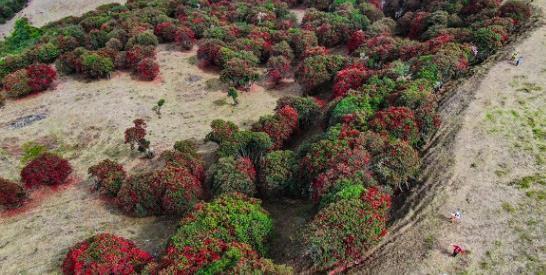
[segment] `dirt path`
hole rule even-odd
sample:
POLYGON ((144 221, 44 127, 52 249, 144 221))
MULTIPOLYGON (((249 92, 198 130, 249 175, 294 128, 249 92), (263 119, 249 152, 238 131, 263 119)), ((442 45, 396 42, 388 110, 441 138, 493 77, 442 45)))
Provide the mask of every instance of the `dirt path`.
POLYGON ((26 8, 22 10, 13 18, 4 24, 0 24, 0 39, 9 34, 13 29, 16 19, 24 17, 28 18, 33 25, 40 27, 50 22, 58 20, 68 16, 79 16, 102 5, 110 3, 125 3, 125 0, 81 0, 77 1, 69 0, 31 0, 26 8))
MULTIPOLYGON (((458 88, 454 96, 445 101, 442 108, 444 124, 432 146, 426 153, 425 160, 428 164, 423 176, 426 180, 421 193, 409 199, 413 203, 408 215, 409 220, 394 225, 393 240, 360 267, 352 271, 358 273, 383 274, 544 274, 546 270, 546 224, 544 218, 546 214, 545 194, 546 190, 546 27, 542 25, 514 47, 523 55, 523 64, 516 67, 503 60, 495 64, 493 60, 484 66, 492 68, 484 75, 479 74, 458 88), (452 243, 460 244, 468 250, 468 254, 455 258, 450 256, 452 243), (449 215, 458 208, 462 209, 463 222, 455 225, 448 222, 449 215)), ((546 1, 535 1, 542 8, 546 8, 546 1)))

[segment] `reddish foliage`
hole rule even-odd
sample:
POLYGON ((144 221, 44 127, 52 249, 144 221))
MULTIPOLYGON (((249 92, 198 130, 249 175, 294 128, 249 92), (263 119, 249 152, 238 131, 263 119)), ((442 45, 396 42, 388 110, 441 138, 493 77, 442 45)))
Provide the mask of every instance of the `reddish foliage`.
POLYGON ((316 47, 312 47, 306 48, 303 54, 302 58, 304 59, 308 57, 319 55, 324 56, 328 55, 329 52, 328 49, 322 46, 314 46, 316 47))
POLYGON ((247 176, 253 182, 255 182, 256 178, 256 169, 251 159, 247 157, 242 157, 238 159, 237 158, 236 166, 236 170, 242 173, 247 176))
POLYGON ((33 160, 24 167, 21 172, 21 178, 25 185, 25 186, 30 188, 42 185, 57 185, 65 183, 68 177, 72 172, 72 168, 68 161, 56 155, 48 153, 45 153, 33 160))
POLYGON ((373 186, 369 188, 368 187, 367 191, 362 194, 362 200, 368 203, 373 209, 377 210, 377 209, 386 207, 388 210, 391 206, 391 196, 388 194, 382 192, 375 186, 373 186))
POLYGON ((177 29, 175 25, 171 22, 164 22, 157 25, 154 30, 154 34, 159 37, 162 41, 167 42, 173 42, 175 39, 175 37, 177 29))
POLYGON ((197 57, 201 60, 205 62, 205 65, 218 65, 219 63, 219 52, 221 48, 225 45, 223 41, 217 40, 208 40, 199 46, 199 48, 197 52, 197 57))
POLYGON ((127 176, 123 166, 114 161, 106 159, 96 165, 92 166, 88 169, 88 173, 92 176, 96 178, 97 184, 96 188, 102 192, 107 193, 113 196, 117 195, 122 183, 124 182, 127 176))
POLYGON ((374 117, 370 122, 370 127, 380 133, 395 137, 408 142, 413 145, 417 144, 419 137, 419 131, 418 124, 416 121, 414 112, 410 109, 406 107, 390 107, 382 111, 378 111, 374 117))
POLYGON ((6 180, 7 179, 0 178, 0 205, 8 207, 15 207, 20 205, 26 199, 26 194, 24 188, 20 185, 18 183, 6 180))
POLYGON ((153 259, 151 255, 135 246, 133 242, 111 234, 103 233, 75 245, 67 254, 62 266, 63 274, 135 274, 140 271, 143 267, 153 259))
POLYGON ((125 67, 131 69, 136 69, 138 64, 140 63, 140 61, 146 58, 155 58, 155 49, 151 47, 149 47, 135 46, 126 52, 125 61, 125 67))
POLYGON ((262 117, 258 123, 254 125, 253 129, 257 132, 264 132, 269 135, 272 140, 274 144, 273 149, 277 149, 281 148, 284 144, 291 136, 298 127, 298 112, 292 107, 287 105, 277 110, 275 116, 266 117, 262 117))
POLYGON ((341 178, 354 176, 356 172, 364 172, 365 176, 371 178, 371 173, 368 171, 371 158, 369 153, 361 148, 356 148, 352 149, 348 149, 334 156, 328 161, 327 166, 331 168, 320 174, 313 180, 311 188, 312 188, 312 197, 315 202, 319 202, 321 198, 330 188, 334 187, 335 181, 341 178))
POLYGON ((51 83, 56 79, 57 75, 55 70, 51 67, 47 65, 43 64, 38 64, 36 65, 32 65, 26 68, 27 74, 29 79, 28 84, 34 92, 38 92, 43 91, 50 87, 51 83))
POLYGON ((137 67, 137 71, 136 71, 139 78, 139 79, 143 80, 150 81, 156 78, 159 73, 159 65, 151 58, 145 58, 138 63, 137 67))
POLYGON ((194 44, 195 40, 195 34, 190 28, 183 26, 176 31, 175 38, 176 43, 184 50, 191 50, 194 44))
POLYGON ((366 39, 366 35, 364 31, 360 30, 353 32, 349 39, 347 43, 347 49, 349 53, 351 53, 361 46, 365 41, 366 39))
POLYGON ((371 72, 363 65, 352 65, 342 70, 337 73, 335 81, 333 88, 333 97, 341 97, 345 96, 347 92, 351 89, 357 89, 371 76, 371 72))

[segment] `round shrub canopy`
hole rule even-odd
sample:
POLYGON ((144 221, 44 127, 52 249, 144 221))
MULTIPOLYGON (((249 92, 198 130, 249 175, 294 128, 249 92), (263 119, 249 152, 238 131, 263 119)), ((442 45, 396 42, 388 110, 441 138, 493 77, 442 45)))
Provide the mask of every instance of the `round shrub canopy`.
POLYGON ((64 275, 81 274, 134 274, 141 271, 143 267, 153 259, 150 254, 136 247, 134 243, 121 237, 106 233, 102 233, 92 237, 72 247, 66 256, 62 268, 64 275))

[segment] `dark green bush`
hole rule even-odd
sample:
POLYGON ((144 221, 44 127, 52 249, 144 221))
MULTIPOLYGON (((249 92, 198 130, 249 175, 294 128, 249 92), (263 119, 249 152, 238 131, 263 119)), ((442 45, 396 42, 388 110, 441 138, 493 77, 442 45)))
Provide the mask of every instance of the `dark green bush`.
POLYGON ((82 70, 85 75, 89 78, 95 79, 98 78, 105 78, 110 76, 110 74, 114 69, 114 65, 111 59, 106 57, 101 56, 95 53, 86 53, 81 56, 81 60, 82 70))
POLYGON ((262 196, 270 198, 275 198, 285 194, 288 194, 296 196, 300 196, 303 190, 296 179, 298 164, 295 153, 287 150, 288 151, 274 151, 265 155, 261 162, 259 173, 259 179, 258 190, 262 196))
POLYGON ((255 196, 257 192, 256 185, 256 170, 251 160, 247 158, 224 157, 219 159, 217 163, 210 169, 213 171, 212 182, 212 193, 217 196, 226 193, 237 192, 251 196, 255 196))

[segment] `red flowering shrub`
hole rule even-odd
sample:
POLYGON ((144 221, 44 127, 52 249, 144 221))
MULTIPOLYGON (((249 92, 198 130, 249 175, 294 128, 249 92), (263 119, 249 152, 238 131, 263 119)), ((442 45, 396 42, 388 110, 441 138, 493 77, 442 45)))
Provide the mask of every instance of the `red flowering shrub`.
POLYGON ((65 183, 68 177, 72 172, 72 168, 68 161, 56 155, 49 153, 44 153, 27 164, 21 171, 21 180, 25 183, 26 187, 30 188, 42 185, 57 185, 65 183))
POLYGON ((214 195, 220 195, 225 193, 238 192, 252 196, 256 195, 256 170, 250 158, 240 158, 236 159, 233 157, 225 157, 219 159, 217 163, 213 166, 212 191, 214 195))
POLYGON ((291 69, 290 62, 287 58, 281 55, 282 56, 274 56, 269 59, 267 63, 267 76, 272 83, 277 84, 283 79, 287 78, 290 74, 291 69))
POLYGON ((109 194, 111 196, 116 196, 120 189, 122 184, 125 180, 127 176, 123 166, 116 162, 108 159, 105 159, 99 163, 89 168, 88 172, 91 176, 95 178, 95 185, 96 189, 103 193, 109 194))
POLYGON ((361 65, 352 65, 338 72, 334 81, 333 92, 333 97, 341 97, 345 96, 347 92, 351 89, 357 89, 371 76, 371 72, 365 67, 361 65))
POLYGON ((28 85, 29 80, 28 75, 26 70, 22 69, 14 72, 6 76, 3 80, 3 84, 6 91, 6 95, 13 98, 20 97, 30 94, 32 92, 32 88, 28 85))
POLYGON ((337 264, 346 264, 362 256, 364 252, 382 239, 387 233, 386 224, 390 207, 390 196, 379 191, 376 187, 371 187, 362 194, 361 198, 344 199, 330 204, 323 209, 314 217, 305 234, 305 242, 307 246, 307 251, 312 252, 309 256, 314 264, 319 267, 325 268, 329 268, 337 264))
POLYGON ((279 110, 286 106, 290 106, 295 109, 298 115, 298 124, 299 128, 304 129, 310 126, 317 121, 317 118, 320 117, 320 108, 315 99, 311 97, 305 97, 288 96, 280 98, 277 102, 277 105, 275 111, 279 110))
POLYGON ((330 82, 338 71, 344 66, 346 61, 344 57, 336 55, 318 55, 306 58, 297 70, 296 73, 296 80, 303 86, 306 91, 311 92, 316 90, 330 83, 330 82))
POLYGON ((326 164, 328 169, 316 177, 313 181, 311 187, 313 201, 317 203, 321 200, 322 196, 330 191, 330 189, 335 188, 337 183, 337 180, 343 178, 347 178, 356 176, 364 178, 368 183, 371 179, 370 167, 371 158, 370 154, 363 148, 358 148, 350 149, 348 148, 333 157, 326 164))
POLYGON ((174 42, 177 29, 177 28, 175 24, 171 22, 164 22, 157 25, 156 26, 154 30, 154 33, 161 41, 166 42, 174 42))
POLYGON ((123 56, 117 57, 116 64, 117 68, 136 70, 139 64, 142 60, 146 58, 150 58, 155 59, 155 51, 154 47, 148 46, 142 46, 138 45, 133 47, 125 52, 123 56))
POLYGON ((377 112, 374 117, 370 122, 370 128, 380 133, 406 141, 415 146, 420 142, 419 135, 419 128, 415 118, 414 112, 410 109, 406 107, 390 107, 386 109, 377 112))
POLYGON ((0 179, 0 205, 7 207, 16 207, 20 205, 26 198, 26 193, 23 187, 17 183, 1 178, 0 179))
POLYGON ((151 58, 145 58, 138 63, 136 72, 139 78, 139 79, 143 80, 150 81, 156 78, 159 73, 159 65, 151 58))
POLYGON ((172 165, 167 165, 155 172, 142 174, 130 177, 121 187, 117 197, 117 204, 126 213, 140 217, 151 215, 159 215, 163 214, 178 215, 186 213, 197 201, 203 197, 202 181, 192 174, 191 171, 184 167, 179 167, 172 165))
POLYGON ((361 46, 365 41, 366 40, 366 36, 365 32, 361 30, 356 30, 358 31, 353 32, 350 37, 347 43, 347 49, 349 53, 351 53, 361 46))
POLYGON ((225 47, 225 43, 223 41, 216 39, 210 39, 206 40, 200 44, 197 54, 198 59, 202 61, 207 65, 213 65, 217 66, 220 64, 219 59, 219 53, 221 48, 225 47))
POLYGON ((193 47, 195 40, 195 35, 194 33, 190 28, 182 26, 177 29, 175 35, 175 40, 182 50, 191 50, 193 47))
POLYGON ((287 105, 277 110, 275 116, 265 116, 261 117, 259 121, 252 127, 255 132, 265 132, 270 137, 273 142, 273 149, 277 149, 281 148, 286 141, 290 138, 293 133, 297 130, 299 117, 297 111, 292 107, 287 105))
POLYGON ((329 54, 329 53, 328 49, 322 46, 313 46, 315 47, 310 47, 306 48, 304 52, 302 58, 304 59, 313 56, 319 55, 321 56, 325 56, 329 54))
POLYGON ((382 64, 395 60, 399 57, 399 40, 387 34, 382 34, 368 40, 352 54, 362 58, 368 58, 368 66, 378 67, 382 64))
POLYGON ((227 242, 220 239, 208 237, 193 246, 185 246, 179 249, 175 246, 169 246, 165 255, 158 264, 153 263, 146 268, 146 272, 153 274, 214 274, 220 271, 224 273, 235 274, 292 274, 291 269, 281 265, 276 265, 267 259, 260 258, 257 252, 251 249, 253 248, 247 244, 236 242, 227 242))
POLYGON ((103 233, 94 236, 84 241, 77 244, 69 251, 64 260, 62 269, 64 274, 68 275, 75 274, 135 274, 141 271, 143 267, 153 259, 150 254, 136 247, 134 243, 123 238, 107 233, 103 233))
POLYGON ((316 31, 316 32, 319 42, 320 45, 324 45, 326 47, 333 47, 343 42, 344 36, 345 34, 342 32, 337 28, 328 23, 324 23, 318 27, 316 31))
POLYGON ((35 64, 37 65, 32 65, 26 68, 27 73, 28 77, 28 84, 33 92, 38 92, 46 90, 50 87, 52 82, 56 79, 57 75, 54 69, 48 65, 42 64, 35 64))

